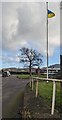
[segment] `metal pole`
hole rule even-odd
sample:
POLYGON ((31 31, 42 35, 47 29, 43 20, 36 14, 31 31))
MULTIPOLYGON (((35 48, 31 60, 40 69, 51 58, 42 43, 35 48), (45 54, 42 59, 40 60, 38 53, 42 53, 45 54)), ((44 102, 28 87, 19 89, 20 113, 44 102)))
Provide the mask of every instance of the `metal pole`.
POLYGON ((47 10, 47 23, 46 21, 47 27, 46 33, 47 35, 47 80, 48 78, 48 2, 46 2, 47 10))
POLYGON ((53 91, 52 102, 52 106, 51 113, 53 116, 54 112, 55 102, 55 96, 56 84, 54 80, 53 83, 53 91))

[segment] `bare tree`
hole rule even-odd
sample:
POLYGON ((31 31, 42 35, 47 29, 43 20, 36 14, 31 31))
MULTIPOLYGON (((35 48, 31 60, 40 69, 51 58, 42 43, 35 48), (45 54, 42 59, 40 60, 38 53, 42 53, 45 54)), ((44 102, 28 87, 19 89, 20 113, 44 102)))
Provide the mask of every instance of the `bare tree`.
POLYGON ((20 49, 21 54, 20 57, 20 62, 23 63, 25 63, 23 64, 29 67, 29 72, 31 76, 31 68, 34 66, 38 66, 39 67, 42 63, 42 57, 40 53, 35 50, 23 47, 23 48, 20 49))

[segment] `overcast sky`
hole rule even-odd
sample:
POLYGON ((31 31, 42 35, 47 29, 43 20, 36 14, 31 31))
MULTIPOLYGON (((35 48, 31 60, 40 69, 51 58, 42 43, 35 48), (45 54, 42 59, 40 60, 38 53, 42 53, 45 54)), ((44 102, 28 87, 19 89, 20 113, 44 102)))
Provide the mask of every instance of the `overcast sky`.
MULTIPOLYGON (((0 6, 0 13, 2 13, 2 26, 0 26, 1 29, 2 27, 2 56, 0 51, 0 60, 2 57, 3 65, 2 67, 8 67, 13 66, 18 67, 19 63, 18 62, 19 60, 17 56, 19 55, 19 49, 22 47, 27 47, 35 49, 41 53, 44 57, 43 58, 44 61, 43 64, 44 67, 46 64, 46 41, 47 43, 46 34, 46 27, 47 29, 46 20, 46 3, 44 2, 30 2, 32 3, 26 2, 10 2, 6 2, 2 3, 2 12, 1 9, 1 3, 0 6)), ((48 5, 48 9, 52 10, 55 13, 55 17, 48 19, 48 29, 49 51, 49 64, 59 63, 60 51, 60 3, 56 2, 55 3, 51 2, 48 5)), ((0 47, 1 49, 1 45, 0 43, 0 47)), ((1 30, 0 33, 1 35, 1 30)), ((1 64, 1 59, 0 62, 1 64)))

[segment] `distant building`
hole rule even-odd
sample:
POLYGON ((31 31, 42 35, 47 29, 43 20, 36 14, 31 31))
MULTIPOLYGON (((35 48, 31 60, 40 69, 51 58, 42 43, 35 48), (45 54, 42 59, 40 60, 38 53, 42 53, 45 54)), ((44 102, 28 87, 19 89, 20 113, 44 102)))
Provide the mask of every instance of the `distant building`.
MULTIPOLYGON (((50 74, 54 74, 59 72, 60 70, 60 65, 59 64, 55 64, 48 67, 48 73, 50 74)), ((41 72, 46 74, 47 72, 47 67, 45 67, 41 69, 41 72)))
MULTIPOLYGON (((29 68, 6 68, 2 70, 4 71, 8 71, 12 74, 27 74, 25 73, 29 74, 29 68)), ((55 64, 48 67, 48 74, 51 75, 52 75, 59 72, 60 70, 60 64, 55 64)), ((31 70, 32 74, 47 74, 47 67, 42 67, 44 68, 32 68, 31 70)))

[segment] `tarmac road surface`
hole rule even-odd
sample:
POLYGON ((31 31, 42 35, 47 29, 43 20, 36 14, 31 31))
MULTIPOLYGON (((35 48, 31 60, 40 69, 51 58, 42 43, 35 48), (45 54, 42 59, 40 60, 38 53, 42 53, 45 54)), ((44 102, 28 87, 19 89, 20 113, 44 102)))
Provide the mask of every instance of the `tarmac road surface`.
POLYGON ((6 118, 10 117, 8 118, 15 117, 20 117, 15 114, 17 113, 14 113, 15 109, 15 106, 17 106, 16 110, 17 108, 18 110, 19 104, 22 108, 24 98, 22 92, 23 94, 26 84, 30 81, 26 79, 25 80, 17 78, 16 75, 12 75, 8 77, 2 77, 2 118, 6 118), (19 101, 18 105, 16 105, 18 101, 19 101))

